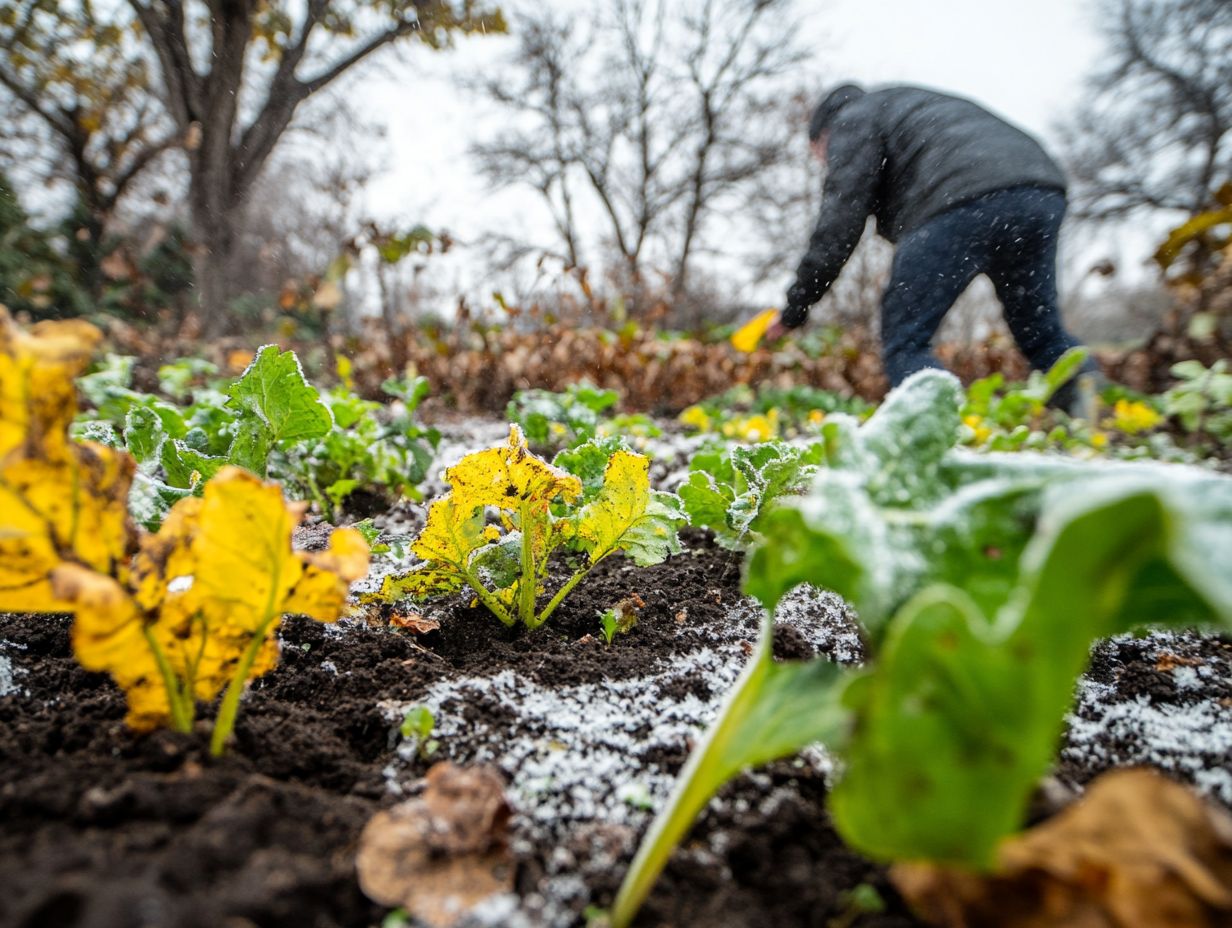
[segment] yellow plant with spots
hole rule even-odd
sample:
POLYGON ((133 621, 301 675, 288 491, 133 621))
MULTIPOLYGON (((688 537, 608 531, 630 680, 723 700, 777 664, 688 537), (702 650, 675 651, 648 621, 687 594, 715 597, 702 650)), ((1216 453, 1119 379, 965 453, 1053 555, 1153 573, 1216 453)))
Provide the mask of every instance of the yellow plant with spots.
POLYGON ((44 323, 24 334, 0 311, 0 609, 21 612, 71 612, 74 616, 72 643, 79 662, 88 669, 108 672, 126 692, 129 727, 142 731, 165 725, 190 732, 198 701, 211 701, 226 689, 213 729, 211 751, 221 753, 231 732, 245 684, 278 663, 277 624, 283 613, 301 613, 323 622, 335 621, 344 607, 350 582, 367 574, 369 546, 355 529, 336 529, 325 552, 293 552, 290 535, 304 513, 304 504, 286 504, 281 489, 235 467, 225 468, 205 486, 203 497, 179 500, 156 534, 138 534, 127 515, 126 500, 135 465, 127 453, 68 439, 67 428, 77 410, 72 378, 83 370, 99 334, 84 323, 44 323))
POLYGON ((532 629, 542 624, 596 563, 620 550, 642 565, 657 563, 680 548, 675 531, 686 520, 677 496, 650 490, 647 457, 622 448, 608 455, 594 441, 580 447, 576 456, 592 470, 587 480, 532 455, 520 428, 514 423, 505 444, 467 455, 444 473, 451 490, 431 505, 425 526, 410 547, 425 565, 399 576, 389 576, 371 600, 420 599, 469 589, 505 626, 520 622, 532 629), (542 610, 536 605, 545 588, 551 554, 563 548, 585 556, 542 610), (496 521, 488 524, 488 512, 494 512, 496 521))

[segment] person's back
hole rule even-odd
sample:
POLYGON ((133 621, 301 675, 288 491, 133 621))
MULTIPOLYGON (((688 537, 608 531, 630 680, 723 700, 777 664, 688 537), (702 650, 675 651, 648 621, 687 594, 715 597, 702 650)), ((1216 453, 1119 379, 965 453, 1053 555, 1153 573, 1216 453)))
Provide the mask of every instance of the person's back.
MULTIPOLYGON (((775 335, 805 323, 809 308, 833 283, 861 237, 868 217, 876 217, 879 234, 897 244, 890 282, 882 300, 881 332, 885 370, 892 386, 920 368, 941 366, 931 352, 931 340, 947 310, 977 274, 989 276, 1003 305, 1008 326, 1033 367, 1046 370, 1069 348, 1078 344, 1060 323, 1055 279, 1058 230, 1067 204, 1065 174, 1032 137, 971 101, 922 88, 897 86, 867 92, 853 84, 837 87, 815 109, 808 131, 814 156, 827 165, 821 213, 778 320, 770 329, 775 335)), ((1090 359, 1083 369, 1096 371, 1090 359)))
POLYGON ((970 100, 921 88, 898 86, 871 91, 839 112, 831 131, 833 137, 846 130, 881 134, 885 163, 882 169, 877 214, 880 234, 893 241, 931 217, 956 204, 992 191, 1020 185, 1033 185, 1066 189, 1065 175, 1034 138, 970 100))

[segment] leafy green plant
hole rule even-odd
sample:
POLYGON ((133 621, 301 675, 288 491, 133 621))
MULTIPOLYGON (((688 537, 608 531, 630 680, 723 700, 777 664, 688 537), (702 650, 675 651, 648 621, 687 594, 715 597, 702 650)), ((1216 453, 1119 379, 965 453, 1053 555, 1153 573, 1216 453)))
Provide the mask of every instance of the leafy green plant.
POLYGON ((1048 414, 1047 405, 1057 391, 1076 375, 1086 358, 1086 349, 1076 348, 1068 351, 1046 372, 1032 371, 1027 381, 1022 383, 1010 383, 998 372, 970 384, 962 409, 963 429, 960 436, 963 443, 996 451, 1008 451, 1062 446, 1071 438, 1071 429, 1048 414))
POLYGON ((399 401, 391 413, 341 387, 322 394, 305 380, 295 355, 271 345, 259 350, 241 377, 232 381, 216 379, 214 366, 198 359, 182 359, 159 368, 160 387, 177 402, 131 389, 132 359, 110 357, 99 370, 78 379, 79 388, 94 407, 77 422, 74 434, 131 452, 139 467, 130 503, 137 520, 154 529, 177 499, 200 493, 203 484, 229 463, 281 481, 293 497, 313 499, 332 522, 349 495, 362 488, 392 496, 421 497, 417 486, 426 478, 440 434, 420 426, 413 414, 428 390, 427 380, 387 381, 382 388, 399 401))
POLYGON ((1147 623, 1232 625, 1232 579, 1220 561, 1232 540, 1232 480, 1164 466, 1011 455, 975 455, 953 449, 961 424, 962 391, 954 377, 928 370, 908 379, 862 428, 846 417, 828 422, 828 467, 818 471, 808 495, 786 499, 762 519, 763 541, 749 553, 744 588, 766 607, 760 644, 709 732, 692 756, 638 852, 612 909, 613 926, 627 926, 670 852, 715 791, 739 771, 821 741, 837 754, 843 773, 830 794, 831 813, 844 840, 871 857, 894 860, 930 858, 978 869, 990 867, 997 843, 1022 825, 1031 790, 1052 760, 1091 642, 1147 623), (852 603, 862 620, 872 656, 862 669, 845 671, 824 660, 776 663, 771 654, 773 609, 784 594, 804 581, 831 588, 852 603))
POLYGON ((439 741, 431 737, 435 727, 435 718, 429 707, 422 705, 416 705, 408 709, 398 731, 403 739, 414 742, 416 753, 421 760, 429 759, 440 747, 439 741))
POLYGON ((1170 369, 1179 382, 1163 394, 1164 411, 1170 416, 1175 417, 1186 431, 1192 434, 1205 434, 1222 443, 1232 442, 1232 374, 1225 359, 1218 359, 1207 369, 1201 362, 1192 360, 1177 363, 1170 369))
POLYGON ((758 539, 758 520, 780 496, 805 489, 825 457, 825 445, 820 442, 801 447, 777 441, 767 443, 703 449, 691 457, 689 478, 678 490, 692 526, 712 529, 718 543, 728 549, 747 549, 758 539))
POLYGON ((508 404, 507 418, 521 427, 529 444, 536 448, 563 448, 574 447, 595 437, 605 411, 616 405, 620 396, 613 390, 600 389, 585 381, 569 385, 563 393, 537 389, 518 391, 508 404))
POLYGON ((283 467, 291 484, 303 487, 331 521, 351 494, 360 489, 379 490, 388 497, 406 496, 419 501, 424 497, 418 487, 427 477, 440 437, 438 430, 421 426, 413 415, 430 388, 426 378, 419 377, 408 381, 387 380, 381 389, 399 400, 395 411, 383 416, 381 404, 361 398, 341 387, 328 391, 321 397, 333 416, 333 427, 318 439, 288 448, 283 467))
POLYGON ((843 412, 863 418, 871 413, 872 406, 858 397, 846 398, 827 390, 803 385, 781 388, 762 386, 755 390, 746 384, 741 384, 687 408, 678 416, 682 423, 703 433, 715 433, 728 438, 754 442, 766 442, 816 432, 828 414, 843 412))
POLYGON ((519 426, 513 424, 506 444, 471 454, 444 472, 451 491, 431 504, 425 526, 410 549, 426 563, 412 572, 386 578, 377 597, 390 602, 405 597, 419 599, 469 589, 507 627, 519 622, 532 629, 542 625, 595 564, 621 550, 640 566, 654 565, 680 549, 676 531, 685 520, 677 496, 649 489, 647 458, 622 448, 609 453, 610 439, 583 446, 553 465, 531 454, 519 426), (549 559, 557 549, 575 554, 573 573, 541 610, 536 603, 545 589, 549 559), (488 509, 497 513, 497 522, 488 524, 488 509))

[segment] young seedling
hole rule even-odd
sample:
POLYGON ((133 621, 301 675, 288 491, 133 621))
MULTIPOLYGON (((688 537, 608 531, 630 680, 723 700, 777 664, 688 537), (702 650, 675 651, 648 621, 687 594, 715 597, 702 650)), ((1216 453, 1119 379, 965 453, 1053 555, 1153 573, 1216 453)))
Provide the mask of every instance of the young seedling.
POLYGON ((506 626, 540 627, 595 565, 617 551, 624 551, 638 566, 654 565, 680 549, 676 529, 686 521, 677 496, 649 489, 648 459, 625 449, 603 454, 603 470, 596 474, 597 449, 587 444, 571 453, 581 476, 548 463, 530 453, 519 426, 511 425, 507 444, 468 455, 444 474, 452 490, 429 507, 426 525, 410 549, 426 563, 404 575, 387 577, 375 598, 389 602, 405 597, 419 599, 468 589, 506 626), (573 573, 541 609, 536 603, 545 591, 549 559, 557 549, 576 554, 573 573), (489 509, 498 515, 495 524, 487 521, 489 509))
POLYGON ((417 756, 422 760, 430 759, 440 747, 439 740, 430 738, 435 727, 435 718, 430 709, 423 705, 416 705, 407 710, 399 730, 403 739, 414 741, 417 756))
POLYGON ((610 647, 615 635, 626 633, 636 626, 638 621, 638 610, 646 604, 636 593, 621 600, 614 606, 599 614, 602 630, 606 644, 610 647))

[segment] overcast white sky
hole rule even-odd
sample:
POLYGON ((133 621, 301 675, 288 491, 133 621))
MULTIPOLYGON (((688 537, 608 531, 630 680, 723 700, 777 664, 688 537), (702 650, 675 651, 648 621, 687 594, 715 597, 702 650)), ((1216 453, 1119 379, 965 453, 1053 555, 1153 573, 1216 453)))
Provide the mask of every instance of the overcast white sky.
MULTIPOLYGON (((826 85, 849 78, 868 84, 900 82, 924 84, 975 99, 1050 143, 1055 139, 1054 127, 1081 94, 1083 77, 1096 65, 1101 46, 1090 17, 1089 0, 801 0, 797 8, 806 21, 805 41, 816 50, 808 70, 824 75, 826 85)), ((466 149, 473 140, 489 133, 496 114, 455 86, 458 75, 496 70, 514 40, 504 37, 463 40, 456 51, 438 56, 414 48, 399 61, 354 82, 347 94, 362 110, 386 124, 392 163, 371 189, 369 208, 379 216, 423 219, 430 227, 447 228, 463 241, 496 224, 513 233, 532 234, 548 227, 535 196, 521 191, 493 192, 475 172, 466 149)), ((1130 243, 1123 257, 1139 263, 1146 255, 1145 241, 1130 243)), ((517 28, 517 8, 506 5, 512 30, 517 28)), ((1110 235, 1097 250, 1115 251, 1118 247, 1110 235)), ((592 5, 573 0, 548 0, 585 9, 592 5)), ((802 242, 809 230, 797 230, 802 242)))

